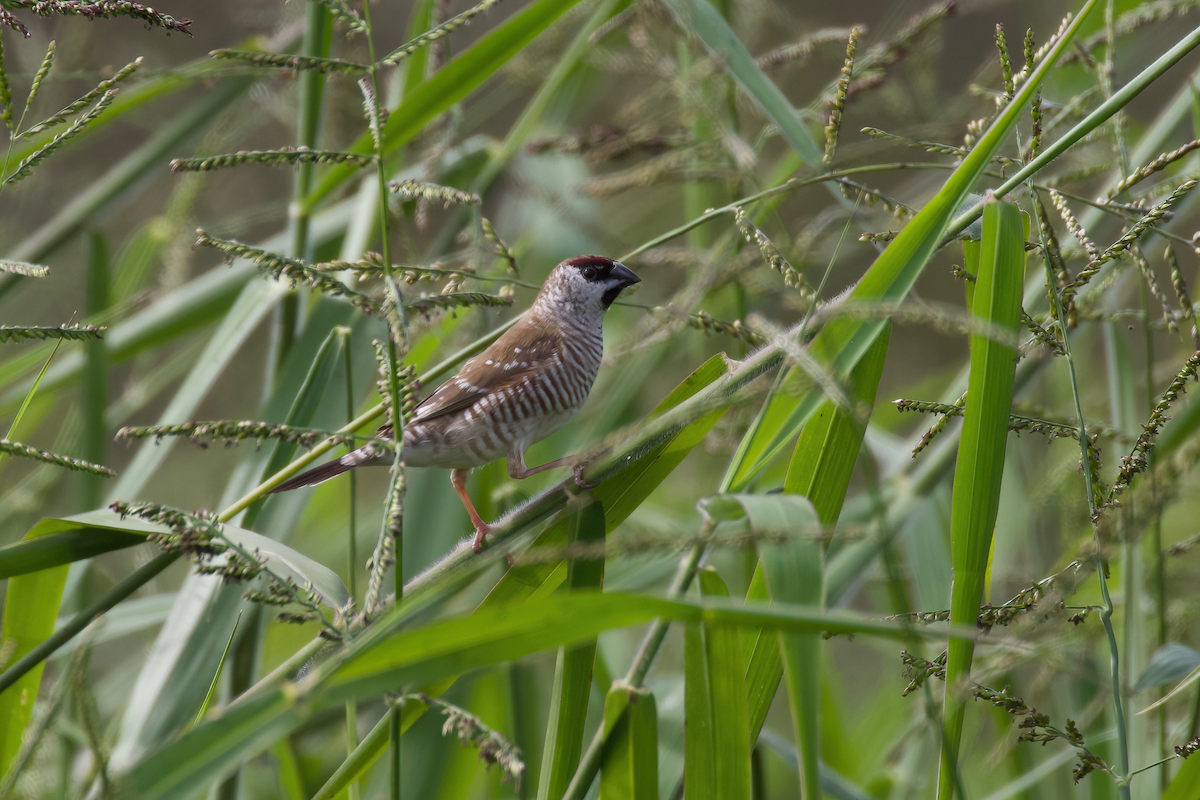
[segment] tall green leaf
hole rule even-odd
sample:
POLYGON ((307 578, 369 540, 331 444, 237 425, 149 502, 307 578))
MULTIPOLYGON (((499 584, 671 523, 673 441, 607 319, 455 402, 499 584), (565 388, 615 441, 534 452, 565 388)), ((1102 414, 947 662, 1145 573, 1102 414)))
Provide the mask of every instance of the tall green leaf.
MULTIPOLYGON (((951 518, 952 555, 954 570, 950 615, 952 623, 971 624, 978 618, 1000 495, 1016 360, 1015 350, 983 335, 974 334, 970 338, 971 356, 967 400, 954 478, 951 518)), ((992 198, 985 206, 980 261, 971 313, 974 318, 1015 332, 1018 326, 1025 262, 1023 216, 1014 204, 992 198)), ((963 683, 969 679, 974 642, 951 641, 946 670, 945 735, 938 789, 939 800, 951 800, 955 790, 958 752, 965 712, 963 683)))
MULTIPOLYGON (((713 760, 712 784, 713 798, 750 798, 750 754, 751 746, 740 636, 741 632, 738 628, 718 623, 703 623, 701 627, 704 644, 702 657, 707 665, 713 760)), ((714 568, 701 569, 699 580, 701 596, 707 598, 729 598, 729 590, 714 568)))
MULTIPOLYGON (((699 624, 685 628, 685 741, 684 782, 689 800, 730 797, 748 797, 750 786, 750 755, 751 743, 740 631, 722 626, 699 624)), ((699 572, 699 589, 702 597, 728 598, 728 588, 713 568, 707 567, 699 572)))
MULTIPOLYGON (((582 746, 596 650, 596 640, 592 639, 569 647, 560 648, 557 659, 538 790, 538 800, 556 800, 561 797, 577 767, 582 746)), ((572 513, 568 519, 568 544, 603 545, 605 533, 604 507, 593 502, 572 513)), ((603 586, 604 560, 584 557, 567 560, 566 590, 597 590, 603 586)))
POLYGON ((600 783, 600 800, 655 800, 658 796, 658 757, 659 753, 656 704, 653 694, 646 690, 618 683, 613 686, 606 697, 604 723, 606 733, 604 759, 600 783))
MULTIPOLYGON (((52 634, 68 568, 64 565, 14 577, 9 580, 0 638, 6 645, 14 647, 9 664, 23 656, 52 634)), ((20 747, 23 735, 30 721, 37 696, 44 663, 39 663, 23 675, 9 688, 0 694, 0 774, 7 771, 20 747)))
MULTIPOLYGON (((130 519, 122 520, 107 508, 68 517, 43 519, 28 532, 21 541, 0 548, 0 579, 23 575, 67 564, 107 552, 144 543, 145 535, 156 530, 156 526, 130 519)), ((10 589, 9 597, 13 602, 18 597, 10 589)))

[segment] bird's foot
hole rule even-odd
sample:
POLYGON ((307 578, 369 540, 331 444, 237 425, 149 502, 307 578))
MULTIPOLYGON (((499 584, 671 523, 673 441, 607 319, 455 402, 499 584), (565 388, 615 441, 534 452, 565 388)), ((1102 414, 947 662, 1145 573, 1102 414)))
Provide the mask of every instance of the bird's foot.
POLYGON ((479 520, 475 527, 475 535, 472 546, 473 552, 477 554, 481 552, 483 548, 487 534, 492 530, 492 526, 479 520))
MULTIPOLYGON (((492 530, 493 526, 480 522, 476 527, 476 534, 472 545, 474 553, 479 554, 483 548, 487 534, 492 530)), ((512 554, 508 553, 506 556, 509 568, 515 565, 515 560, 512 554)))
POLYGON ((588 483, 583 476, 584 463, 580 463, 575 465, 574 464, 573 473, 574 481, 578 488, 585 489, 585 490, 595 488, 599 483, 588 483))

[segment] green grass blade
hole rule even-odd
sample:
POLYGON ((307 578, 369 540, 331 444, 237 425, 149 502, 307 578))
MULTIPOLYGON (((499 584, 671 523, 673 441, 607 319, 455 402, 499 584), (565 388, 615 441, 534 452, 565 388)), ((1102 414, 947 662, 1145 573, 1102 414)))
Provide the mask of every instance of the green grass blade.
MULTIPOLYGON (((823 547, 819 538, 821 522, 811 502, 803 496, 770 494, 766 495, 719 495, 701 502, 704 509, 717 520, 728 520, 746 516, 753 534, 762 537, 760 567, 752 581, 751 592, 760 596, 768 588, 771 600, 823 610, 824 592, 822 571, 823 547), (763 573, 765 568, 765 588, 757 573, 763 573)), ((814 635, 791 635, 757 632, 762 641, 755 643, 754 652, 760 657, 757 664, 752 654, 745 672, 756 681, 750 688, 757 705, 750 710, 750 741, 755 740, 782 673, 786 677, 792 706, 805 797, 818 798, 819 731, 821 638, 814 635), (774 652, 764 635, 779 642, 774 652)))
MULTIPOLYGON (((425 81, 406 93, 399 106, 390 112, 382 131, 385 152, 390 153, 420 133, 431 120, 467 96, 511 59, 539 34, 576 4, 579 0, 535 0, 507 19, 425 81)), ((310 207, 329 195, 357 173, 354 168, 339 164, 329 170, 309 198, 310 207)), ((374 149, 370 134, 364 134, 350 150, 357 153, 369 153, 374 149)))
MULTIPOLYGON (((559 648, 538 788, 538 800, 556 800, 561 797, 577 767, 582 746, 597 642, 593 639, 569 647, 559 648)), ((568 545, 576 542, 593 545, 603 543, 605 534, 604 510, 599 503, 591 503, 568 517, 568 545)), ((572 559, 567 562, 566 590, 599 590, 603 585, 604 561, 572 559)))
POLYGON ((863 415, 840 409, 831 401, 824 402, 807 422, 792 454, 784 484, 784 493, 801 495, 811 500, 822 525, 830 527, 837 522, 866 430, 866 416, 873 407, 890 340, 890 325, 886 325, 850 375, 847 396, 863 415))
POLYGON ((1200 796, 1200 759, 1191 758, 1184 762, 1175 776, 1167 786, 1166 790, 1162 796, 1161 800, 1191 800, 1200 796))
MULTIPOLYGON (((64 565, 99 554, 143 543, 147 534, 157 529, 153 525, 132 519, 121 520, 114 512, 104 509, 62 518, 45 518, 36 525, 18 542, 0 548, 0 580, 64 565)), ((10 601, 15 601, 16 595, 10 595, 10 601)))
POLYGON ((603 766, 600 781, 600 800, 656 800, 658 796, 658 761, 657 710, 653 693, 618 683, 613 686, 606 697, 604 722, 606 737, 603 766))
POLYGON ((282 796, 290 800, 307 800, 308 794, 305 789, 303 778, 298 760, 290 739, 286 737, 282 737, 272 745, 272 753, 278 766, 279 776, 279 786, 282 796))
MULTIPOLYGON (((53 348, 30 387, 25 393, 9 427, 7 435, 3 438, 10 441, 15 440, 15 433, 18 426, 30 405, 49 369, 50 365, 54 359, 64 339, 59 339, 54 342, 53 348)), ((0 462, 4 456, 0 454, 0 462)))
MULTIPOLYGON (((405 608, 390 612, 361 636, 338 664, 330 664, 322 681, 332 703, 370 695, 407 682, 424 683, 452 674, 517 658, 535 651, 585 640, 604 630, 643 623, 658 616, 688 622, 759 626, 793 633, 848 632, 902 639, 912 637, 911 629, 899 623, 871 620, 850 612, 777 604, 767 607, 745 607, 717 601, 675 601, 634 594, 579 592, 481 610, 474 614, 413 629, 394 630, 390 619, 405 619, 405 608)), ((975 640, 974 628, 924 629, 920 634, 941 639, 954 633, 975 640)))
MULTIPOLYGON (((743 641, 748 651, 745 655, 745 680, 747 689, 750 731, 752 740, 762 729, 768 711, 776 695, 782 675, 782 659, 779 649, 778 636, 770 631, 744 632, 743 641)), ((753 576, 746 597, 747 601, 767 601, 770 597, 760 559, 753 576)))
POLYGON ((199 724, 209 707, 218 687, 224 664, 228 657, 230 649, 234 641, 241 616, 240 612, 222 652, 221 659, 218 663, 207 693, 195 719, 194 724, 199 724))
MULTIPOLYGON (((706 654, 704 631, 702 625, 690 625, 684 629, 684 702, 685 706, 684 771, 684 782, 689 800, 710 800, 716 797, 715 763, 717 758, 713 743, 712 698, 709 661, 706 654)), ((601 766, 602 777, 605 768, 601 766)))
MULTIPOLYGON (((819 770, 821 726, 820 719, 820 693, 822 642, 820 635, 796 635, 778 634, 784 676, 788 690, 801 772, 802 797, 816 800, 820 797, 819 770)), ((773 600, 807 605, 817 609, 823 608, 824 593, 823 570, 823 547, 819 540, 800 538, 786 544, 771 543, 760 546, 761 562, 765 567, 768 586, 773 600)))
MULTIPOLYGON (((972 624, 978 617, 999 501, 1015 369, 1015 350, 983 336, 971 335, 971 365, 967 400, 954 478, 951 517, 951 538, 954 575, 951 602, 951 623, 972 624)), ((1025 268, 1024 225, 1021 212, 1013 204, 993 199, 985 205, 981 256, 971 315, 1008 329, 1017 330, 1025 268)), ((952 641, 946 670, 945 715, 946 741, 942 753, 938 794, 939 800, 951 800, 955 790, 958 752, 964 717, 963 682, 969 679, 974 642, 952 641)))
MULTIPOLYGON (((955 213, 990 164, 991 158, 1012 131, 1040 83, 1098 3, 1089 0, 1061 38, 1041 62, 1021 88, 942 187, 878 257, 845 301, 902 301, 939 247, 955 213)), ((733 490, 740 491, 785 447, 823 400, 813 393, 781 391, 772 396, 763 419, 752 437, 743 440, 738 455, 742 462, 730 485, 733 490)), ((840 376, 847 375, 880 334, 887 320, 859 320, 847 317, 832 318, 809 345, 810 355, 840 376)))
MULTIPOLYGON (((740 631, 737 627, 716 623, 706 623, 701 626, 704 640, 704 651, 709 681, 713 767, 713 798, 747 798, 750 794, 750 754, 751 746, 740 631)), ((728 588, 715 570, 710 567, 700 570, 699 582, 701 597, 728 599, 728 588)))
POLYGON ((667 0, 667 4, 676 16, 684 29, 698 36, 713 53, 721 59, 723 65, 746 93, 778 127, 780 133, 788 143, 808 164, 817 165, 822 162, 822 153, 804 127, 796 111, 781 90, 759 68, 754 59, 715 5, 707 0, 667 0))
MULTIPOLYGON (((385 714, 335 771, 324 785, 313 795, 312 800, 332 800, 366 772, 375 761, 388 749, 389 743, 390 714, 385 714)), ((402 730, 406 730, 424 712, 425 706, 420 703, 407 703, 404 708, 405 713, 410 708, 421 709, 419 714, 402 713, 402 730)), ((451 685, 451 680, 444 683, 439 694, 451 685)))
MULTIPOLYGON (((427 77, 427 68, 429 53, 429 48, 422 46, 400 64, 404 72, 403 97, 410 95, 427 77)), ((434 0, 419 0, 413 4, 405 38, 407 42, 413 40, 436 25, 434 10, 434 0)))
MULTIPOLYGON (((9 580, 0 634, 4 642, 16 641, 12 657, 6 666, 10 668, 20 659, 52 634, 67 574, 67 566, 62 566, 15 577, 9 580)), ((6 773, 21 746, 22 738, 31 718, 40 683, 44 663, 39 663, 19 678, 10 688, 0 693, 0 773, 6 773)))
MULTIPOLYGON (((109 436, 106 425, 108 369, 106 343, 102 338, 85 343, 85 362, 83 386, 83 413, 84 417, 83 446, 83 458, 94 463, 105 463, 109 436)), ((90 239, 87 279, 87 318, 96 320, 107 310, 109 303, 109 260, 105 238, 101 234, 93 232, 90 239)), ((83 481, 81 502, 84 508, 94 508, 100 505, 104 490, 103 480, 98 476, 85 476, 83 481)))

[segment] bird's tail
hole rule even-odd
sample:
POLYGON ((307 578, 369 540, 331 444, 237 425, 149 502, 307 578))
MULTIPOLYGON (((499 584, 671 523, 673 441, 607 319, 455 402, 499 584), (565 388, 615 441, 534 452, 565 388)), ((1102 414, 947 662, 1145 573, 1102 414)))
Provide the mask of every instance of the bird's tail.
POLYGON ((271 489, 269 493, 278 493, 311 486, 315 486, 350 470, 375 460, 379 457, 376 449, 368 446, 351 452, 335 460, 302 473, 271 489))

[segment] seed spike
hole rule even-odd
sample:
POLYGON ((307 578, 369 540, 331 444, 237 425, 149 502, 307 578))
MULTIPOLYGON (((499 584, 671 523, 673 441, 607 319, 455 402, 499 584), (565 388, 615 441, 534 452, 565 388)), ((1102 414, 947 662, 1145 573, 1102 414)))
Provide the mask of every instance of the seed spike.
POLYGON ((826 144, 823 162, 827 164, 832 162, 836 149, 845 104, 854 67, 855 54, 859 35, 859 28, 855 27, 850 30, 848 38, 845 58, 838 81, 834 97, 830 107, 828 122, 825 129, 826 144))

